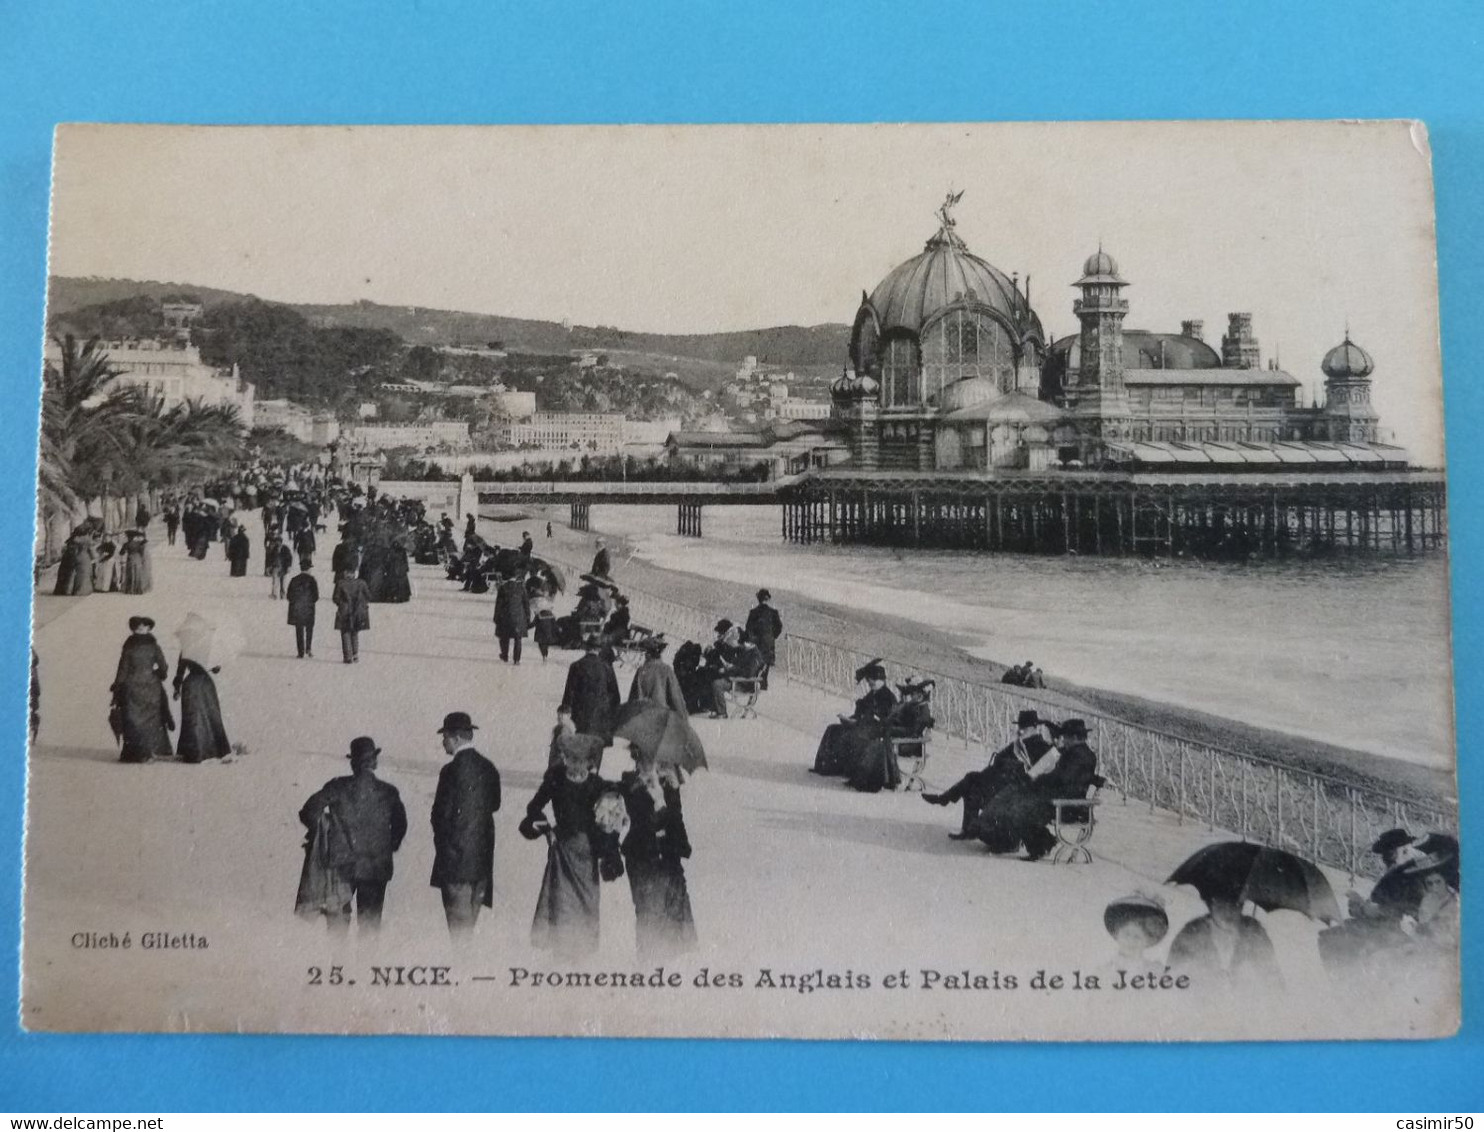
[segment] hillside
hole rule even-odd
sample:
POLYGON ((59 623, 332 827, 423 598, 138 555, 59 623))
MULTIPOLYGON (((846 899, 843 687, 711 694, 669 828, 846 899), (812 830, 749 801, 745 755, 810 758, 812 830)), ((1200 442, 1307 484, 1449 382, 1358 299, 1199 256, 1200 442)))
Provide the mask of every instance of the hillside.
MULTIPOLYGON (((344 305, 284 303, 318 329, 390 330, 410 345, 502 342, 507 349, 533 354, 557 354, 576 349, 607 350, 645 356, 653 365, 668 361, 682 376, 708 387, 722 380, 745 356, 752 355, 767 365, 819 372, 838 367, 845 360, 850 328, 842 323, 810 327, 789 326, 704 334, 672 335, 630 331, 612 327, 564 326, 558 322, 419 307, 391 306, 363 301, 344 305)), ((53 322, 86 308, 144 297, 154 302, 188 295, 209 307, 248 301, 255 297, 186 283, 67 277, 51 277, 48 314, 53 322)))

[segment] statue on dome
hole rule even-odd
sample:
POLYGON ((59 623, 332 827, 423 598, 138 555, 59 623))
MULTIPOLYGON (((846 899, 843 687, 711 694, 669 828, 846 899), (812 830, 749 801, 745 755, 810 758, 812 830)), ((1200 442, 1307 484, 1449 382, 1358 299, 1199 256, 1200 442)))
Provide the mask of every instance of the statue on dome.
POLYGON ((936 210, 936 214, 945 230, 950 230, 956 227, 956 223, 951 214, 951 210, 961 199, 964 194, 964 189, 956 192, 949 190, 943 204, 936 210))

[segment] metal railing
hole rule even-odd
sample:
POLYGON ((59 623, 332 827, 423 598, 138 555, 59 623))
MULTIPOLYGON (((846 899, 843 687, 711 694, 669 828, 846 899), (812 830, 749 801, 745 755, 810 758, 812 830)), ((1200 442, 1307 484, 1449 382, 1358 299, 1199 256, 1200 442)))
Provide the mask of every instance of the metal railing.
MULTIPOLYGON (((990 751, 1012 738, 1018 713, 1025 708, 1065 716, 1075 712, 1086 720, 1101 772, 1122 800, 1173 814, 1176 819, 1287 850, 1352 875, 1377 875, 1379 862, 1369 848, 1381 831, 1395 827, 1457 833, 1456 811, 1190 739, 1075 705, 1050 693, 962 679, 885 660, 888 677, 895 682, 910 677, 934 679, 934 731, 990 751)), ((856 695, 855 671, 874 657, 804 636, 786 633, 778 643, 776 672, 797 683, 847 698, 856 695)), ((635 620, 676 640, 710 641, 717 614, 625 585, 635 620)))

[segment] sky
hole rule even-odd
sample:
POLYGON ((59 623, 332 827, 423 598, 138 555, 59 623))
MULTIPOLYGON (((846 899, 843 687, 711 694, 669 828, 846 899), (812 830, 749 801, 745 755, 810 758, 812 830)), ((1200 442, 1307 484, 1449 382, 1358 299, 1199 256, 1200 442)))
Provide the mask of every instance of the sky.
POLYGON ((1177 331, 1182 318, 1204 319, 1206 340, 1217 348, 1230 311, 1251 311, 1265 362, 1276 355, 1313 395, 1324 353, 1349 334, 1375 358, 1374 400, 1386 426, 1420 463, 1442 464, 1441 392, 1432 185, 1427 137, 1409 123, 1299 123, 1287 122, 818 126, 446 127, 187 127, 71 125, 57 131, 50 267, 52 274, 169 281, 241 291, 280 301, 336 303, 360 299, 662 332, 697 332, 851 321, 862 295, 936 231, 934 211, 949 190, 963 190, 956 230, 975 254, 1031 283, 1032 302, 1051 337, 1075 332, 1072 281, 1100 243, 1130 281, 1128 327, 1177 331))

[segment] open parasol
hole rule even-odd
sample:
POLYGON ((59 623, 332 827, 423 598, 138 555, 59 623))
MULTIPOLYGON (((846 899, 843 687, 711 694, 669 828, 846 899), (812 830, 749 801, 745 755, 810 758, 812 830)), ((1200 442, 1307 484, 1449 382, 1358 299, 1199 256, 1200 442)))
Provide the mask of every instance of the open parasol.
POLYGON ((685 717, 658 702, 641 698, 625 704, 620 710, 614 736, 628 739, 640 753, 653 757, 657 764, 677 766, 688 773, 708 766, 702 741, 685 717))
POLYGON ((1339 922, 1341 915, 1337 901, 1328 880, 1316 865, 1288 852, 1248 842, 1221 842, 1204 847, 1185 860, 1170 876, 1166 883, 1193 885, 1205 901, 1214 896, 1253 903, 1267 911, 1289 909, 1323 922, 1339 922))
POLYGON ((566 579, 560 568, 555 564, 545 559, 532 557, 530 561, 533 566, 550 581, 558 592, 566 592, 566 579))
POLYGON ((243 648, 245 641, 240 625, 231 617, 209 617, 192 610, 177 629, 175 634, 180 646, 181 656, 206 668, 218 667, 235 660, 243 648))

